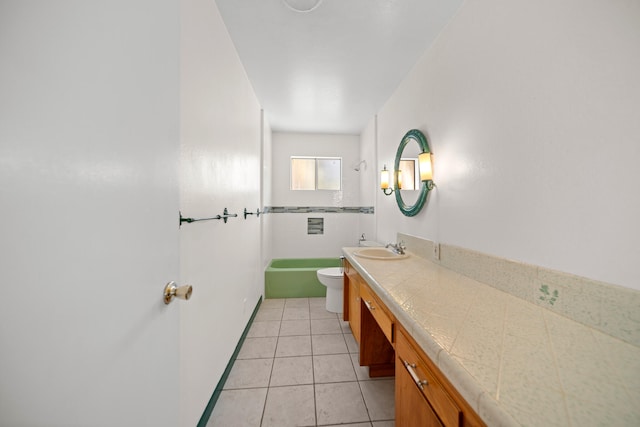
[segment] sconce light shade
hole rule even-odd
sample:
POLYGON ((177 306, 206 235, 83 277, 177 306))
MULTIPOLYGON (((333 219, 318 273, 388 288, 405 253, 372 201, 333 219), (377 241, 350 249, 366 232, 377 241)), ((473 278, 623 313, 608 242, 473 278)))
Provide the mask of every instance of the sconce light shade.
POLYGON ((427 152, 419 154, 419 163, 420 177, 421 181, 426 181, 433 180, 433 175, 431 159, 431 154, 427 152))
POLYGON ((388 170, 387 169, 385 164, 384 167, 382 171, 381 172, 381 177, 380 188, 384 190, 384 189, 388 189, 390 185, 390 171, 388 170))
POLYGON ((387 169, 385 164, 384 167, 381 173, 380 187, 385 195, 389 195, 393 193, 394 189, 390 188, 390 171, 388 170, 387 169))
POLYGON ((397 177, 396 182, 397 180, 397 189, 402 189, 402 171, 400 170, 396 170, 395 173, 397 177))

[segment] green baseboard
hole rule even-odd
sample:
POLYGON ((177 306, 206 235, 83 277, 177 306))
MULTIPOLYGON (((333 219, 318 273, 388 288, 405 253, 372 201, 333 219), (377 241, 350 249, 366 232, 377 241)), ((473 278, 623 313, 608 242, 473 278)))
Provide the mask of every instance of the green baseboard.
POLYGON ((212 412, 223 389, 225 383, 229 375, 246 337, 260 306, 262 301, 262 297, 258 300, 251 317, 245 328, 220 380, 217 385, 208 403, 200 420, 197 425, 197 427, 206 427, 212 412))

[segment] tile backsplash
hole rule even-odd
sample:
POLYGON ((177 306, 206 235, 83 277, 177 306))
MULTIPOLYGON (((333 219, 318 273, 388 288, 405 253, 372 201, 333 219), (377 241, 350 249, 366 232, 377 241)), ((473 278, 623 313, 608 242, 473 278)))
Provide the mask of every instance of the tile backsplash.
POLYGON ((415 254, 473 279, 491 286, 629 343, 640 347, 640 291, 589 279, 533 265, 506 259, 451 245, 440 243, 439 260, 434 260, 434 243, 429 240, 398 232, 398 241, 404 241, 408 250, 415 254))
POLYGON ((370 214, 374 214, 374 207, 372 206, 339 207, 335 206, 265 206, 262 213, 349 213, 370 214))

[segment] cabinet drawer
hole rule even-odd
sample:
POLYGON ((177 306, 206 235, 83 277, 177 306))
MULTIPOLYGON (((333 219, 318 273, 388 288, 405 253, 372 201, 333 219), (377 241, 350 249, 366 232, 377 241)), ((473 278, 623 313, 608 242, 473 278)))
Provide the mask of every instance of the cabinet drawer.
POLYGON ((394 343, 394 323, 391 316, 386 311, 384 307, 374 295, 371 291, 368 286, 364 285, 360 287, 360 297, 366 307, 370 312, 378 324, 380 328, 390 343, 394 343))
POLYGON ((398 361, 410 374, 414 382, 424 396, 428 401, 444 425, 448 427, 460 425, 461 411, 448 393, 432 372, 424 361, 416 352, 411 345, 405 338, 403 334, 399 333, 397 337, 396 350, 398 361))

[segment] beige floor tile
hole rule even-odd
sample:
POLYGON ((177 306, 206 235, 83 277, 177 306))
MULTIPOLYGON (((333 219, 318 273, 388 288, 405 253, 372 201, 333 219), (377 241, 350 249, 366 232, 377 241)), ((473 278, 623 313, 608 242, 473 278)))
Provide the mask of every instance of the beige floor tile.
POLYGON ((328 334, 342 334, 339 321, 335 317, 331 319, 311 319, 311 335, 328 334))
POLYGON ((313 357, 313 370, 315 383, 324 383, 337 382, 356 381, 356 377, 349 354, 338 354, 334 355, 319 355, 313 357))
POLYGON ((261 419, 268 388, 253 389, 227 390, 222 391, 207 424, 207 427, 260 427, 261 419))
POLYGON ((371 420, 391 420, 395 419, 395 412, 394 379, 386 379, 388 380, 367 381, 359 382, 362 392, 369 414, 371 420))
POLYGON ((393 378, 372 379, 368 377, 368 368, 359 366, 357 345, 347 322, 342 321, 342 314, 329 313, 325 310, 326 298, 297 298, 293 299, 271 299, 263 301, 206 427, 319 426, 362 427, 394 427, 394 421, 385 418, 394 411, 393 378))
POLYGON ((257 388, 262 387, 268 387, 272 369, 273 359, 258 359, 236 360, 230 373, 224 385, 224 389, 257 388))
POLYGON ((346 321, 342 320, 342 316, 340 315, 339 319, 340 321, 341 327, 344 334, 352 334, 352 330, 351 329, 348 321, 346 321))
POLYGON ((284 308, 273 308, 275 309, 261 307, 255 317, 254 321, 270 321, 281 320, 283 314, 284 308))
POLYGON ((285 309, 288 308, 304 308, 309 309, 309 299, 307 298, 289 298, 285 299, 285 309))
POLYGON ((343 334, 332 334, 328 335, 312 335, 312 347, 314 355, 327 354, 333 354, 348 353, 347 347, 345 341, 343 334))
POLYGON ((349 332, 350 333, 345 333, 344 336, 347 346, 349 353, 359 353, 359 346, 352 334, 349 332))
POLYGON ((371 423, 367 422, 363 423, 359 423, 339 424, 335 424, 328 426, 324 426, 327 427, 371 427, 372 425, 371 423))
POLYGON ((263 337, 261 338, 246 338, 238 355, 237 359, 261 359, 274 357, 274 355, 278 338, 274 337, 263 337))
POLYGON ((312 354, 311 349, 311 336, 307 335, 308 336, 301 336, 279 337, 278 340, 276 352, 276 357, 308 356, 312 354))
POLYGON ((280 298, 276 299, 265 299, 261 304, 260 308, 267 308, 274 309, 278 308, 282 309, 284 308, 286 299, 280 298))
POLYGON ((338 319, 338 314, 327 311, 325 307, 324 306, 320 307, 317 307, 311 306, 310 311, 310 318, 313 319, 338 319))
POLYGON ((359 365, 359 354, 355 353, 351 353, 350 356, 356 376, 359 381, 365 381, 370 380, 368 367, 359 365))
POLYGON ((359 366, 359 353, 351 353, 350 355, 356 376, 358 381, 377 381, 393 379, 395 377, 375 377, 371 378, 369 375, 369 368, 366 366, 359 366))
POLYGON ((325 308, 326 304, 326 298, 324 297, 312 297, 314 298, 309 298, 309 304, 310 308, 319 307, 325 308))
POLYGON ((313 384, 314 381, 312 356, 302 356, 300 357, 291 357, 275 358, 271 375, 270 386, 285 386, 296 385, 313 384))
POLYGON ((317 384, 315 386, 317 420, 319 425, 365 422, 369 421, 369 419, 360 388, 357 382, 349 382, 345 383, 317 384))
POLYGON ((247 338, 262 337, 277 337, 279 333, 281 321, 254 321, 252 325, 247 334, 247 338))
POLYGON ((306 319, 302 319, 300 320, 283 320, 280 329, 280 336, 310 335, 311 331, 310 326, 310 320, 306 319))
POLYGON ((313 426, 316 421, 315 417, 314 388, 312 385, 300 385, 302 386, 279 387, 271 387, 268 392, 262 424, 262 427, 280 427, 313 426))
POLYGON ((282 318, 282 320, 290 320, 309 319, 310 315, 309 308, 298 307, 294 307, 288 308, 290 307, 285 307, 282 318))

